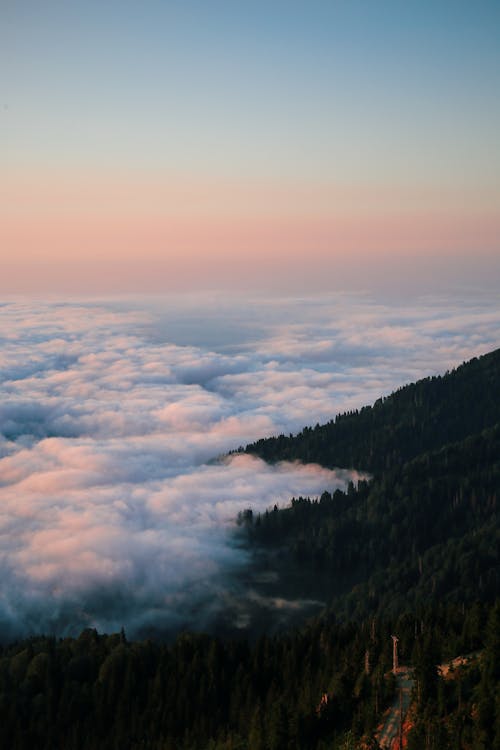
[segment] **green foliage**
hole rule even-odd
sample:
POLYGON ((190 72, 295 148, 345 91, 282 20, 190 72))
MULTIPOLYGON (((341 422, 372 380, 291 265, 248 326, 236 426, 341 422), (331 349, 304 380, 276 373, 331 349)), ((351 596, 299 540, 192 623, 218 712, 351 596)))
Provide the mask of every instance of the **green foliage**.
POLYGON ((498 619, 500 603, 491 606, 477 604, 466 610, 451 604, 420 611, 418 621, 410 611, 392 619, 343 624, 326 612, 298 631, 271 637, 262 637, 251 646, 243 642, 219 640, 205 635, 182 634, 173 644, 122 642, 114 634, 58 640, 36 638, 4 648, 0 660, 0 747, 80 750, 101 749, 222 750, 318 750, 329 747, 375 747, 374 734, 382 712, 393 701, 394 681, 391 672, 391 632, 399 633, 401 661, 414 666, 415 689, 414 722, 409 747, 459 750, 474 747, 498 748, 500 719, 498 682, 493 671, 498 654, 498 619), (476 632, 475 653, 465 664, 454 667, 446 681, 439 677, 436 665, 461 652, 472 629, 476 632), (75 669, 75 661, 86 657, 85 669, 75 669), (367 649, 370 654, 368 675, 365 671, 367 649))
POLYGON ((386 653, 379 643, 371 645, 374 676, 363 676, 363 656, 370 636, 368 627, 343 626, 326 616, 300 631, 277 637, 261 637, 252 647, 241 641, 223 642, 205 635, 181 634, 173 644, 136 643, 86 631, 77 640, 36 638, 5 648, 0 661, 0 747, 85 749, 90 748, 159 748, 269 750, 316 748, 339 739, 351 726, 351 715, 356 714, 361 731, 372 720, 374 691, 378 691, 381 710, 391 698, 391 685, 384 675, 387 671, 386 653), (319 711, 320 699, 327 690, 330 701, 319 711))
POLYGON ((499 540, 497 495, 500 484, 500 424, 477 435, 414 459, 399 469, 385 472, 370 482, 360 482, 356 490, 323 494, 319 501, 299 497, 293 500, 290 507, 258 516, 240 532, 254 555, 255 569, 274 569, 279 575, 279 583, 263 590, 276 595, 285 584, 288 596, 312 596, 330 603, 338 614, 350 618, 379 613, 394 614, 409 607, 416 608, 431 601, 439 602, 444 599, 456 602, 470 603, 478 599, 491 602, 497 594, 500 571, 497 552, 499 540))

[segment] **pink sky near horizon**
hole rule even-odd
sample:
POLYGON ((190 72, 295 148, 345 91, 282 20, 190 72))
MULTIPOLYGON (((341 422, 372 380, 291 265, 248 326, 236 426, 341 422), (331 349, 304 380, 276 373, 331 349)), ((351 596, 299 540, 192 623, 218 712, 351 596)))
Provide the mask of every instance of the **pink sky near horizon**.
POLYGON ((179 176, 169 180, 150 174, 99 175, 91 174, 16 174, 0 180, 0 246, 2 250, 1 293, 21 293, 41 290, 77 293, 133 291, 141 292, 218 286, 247 287, 272 286, 272 280, 280 278, 282 288, 295 288, 304 282, 314 289, 336 284, 359 285, 363 275, 376 282, 392 271, 396 280, 410 273, 422 281, 428 273, 477 274, 486 280, 498 271, 500 252, 500 223, 494 190, 474 191, 406 186, 345 185, 260 181, 203 180, 179 176))

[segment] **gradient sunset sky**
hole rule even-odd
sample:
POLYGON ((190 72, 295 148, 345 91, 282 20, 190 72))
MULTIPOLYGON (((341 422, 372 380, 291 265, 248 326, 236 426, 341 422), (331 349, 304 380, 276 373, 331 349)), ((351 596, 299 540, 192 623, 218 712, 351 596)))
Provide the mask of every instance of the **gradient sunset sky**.
POLYGON ((495 1, 277 0, 183 2, 111 0, 3 0, 0 13, 0 292, 93 294, 235 287, 301 291, 395 285, 423 290, 468 284, 493 288, 500 283, 500 3, 495 1))

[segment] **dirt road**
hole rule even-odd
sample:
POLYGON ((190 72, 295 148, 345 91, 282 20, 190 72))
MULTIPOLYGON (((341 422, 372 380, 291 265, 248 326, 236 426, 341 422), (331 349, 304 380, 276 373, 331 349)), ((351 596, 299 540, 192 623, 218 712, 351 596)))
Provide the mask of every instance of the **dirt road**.
POLYGON ((401 713, 402 713, 403 722, 408 710, 411 699, 411 694, 414 682, 409 669, 405 667, 400 667, 396 676, 396 687, 394 701, 385 717, 382 727, 377 737, 380 747, 389 750, 399 734, 401 713))

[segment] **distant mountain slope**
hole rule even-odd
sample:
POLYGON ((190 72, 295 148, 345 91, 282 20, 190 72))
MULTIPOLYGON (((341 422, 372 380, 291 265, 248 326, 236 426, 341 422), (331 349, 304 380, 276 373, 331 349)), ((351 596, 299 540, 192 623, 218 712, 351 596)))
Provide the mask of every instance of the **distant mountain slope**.
POLYGON ((500 348, 479 358, 475 358, 443 376, 430 377, 401 388, 389 396, 378 400, 373 406, 365 406, 361 410, 340 415, 328 423, 314 428, 308 427, 295 436, 280 436, 260 440, 246 447, 245 451, 258 455, 269 462, 297 459, 306 462, 317 462, 328 467, 353 467, 377 473, 408 461, 424 452, 436 450, 449 443, 460 441, 500 422, 500 348))

